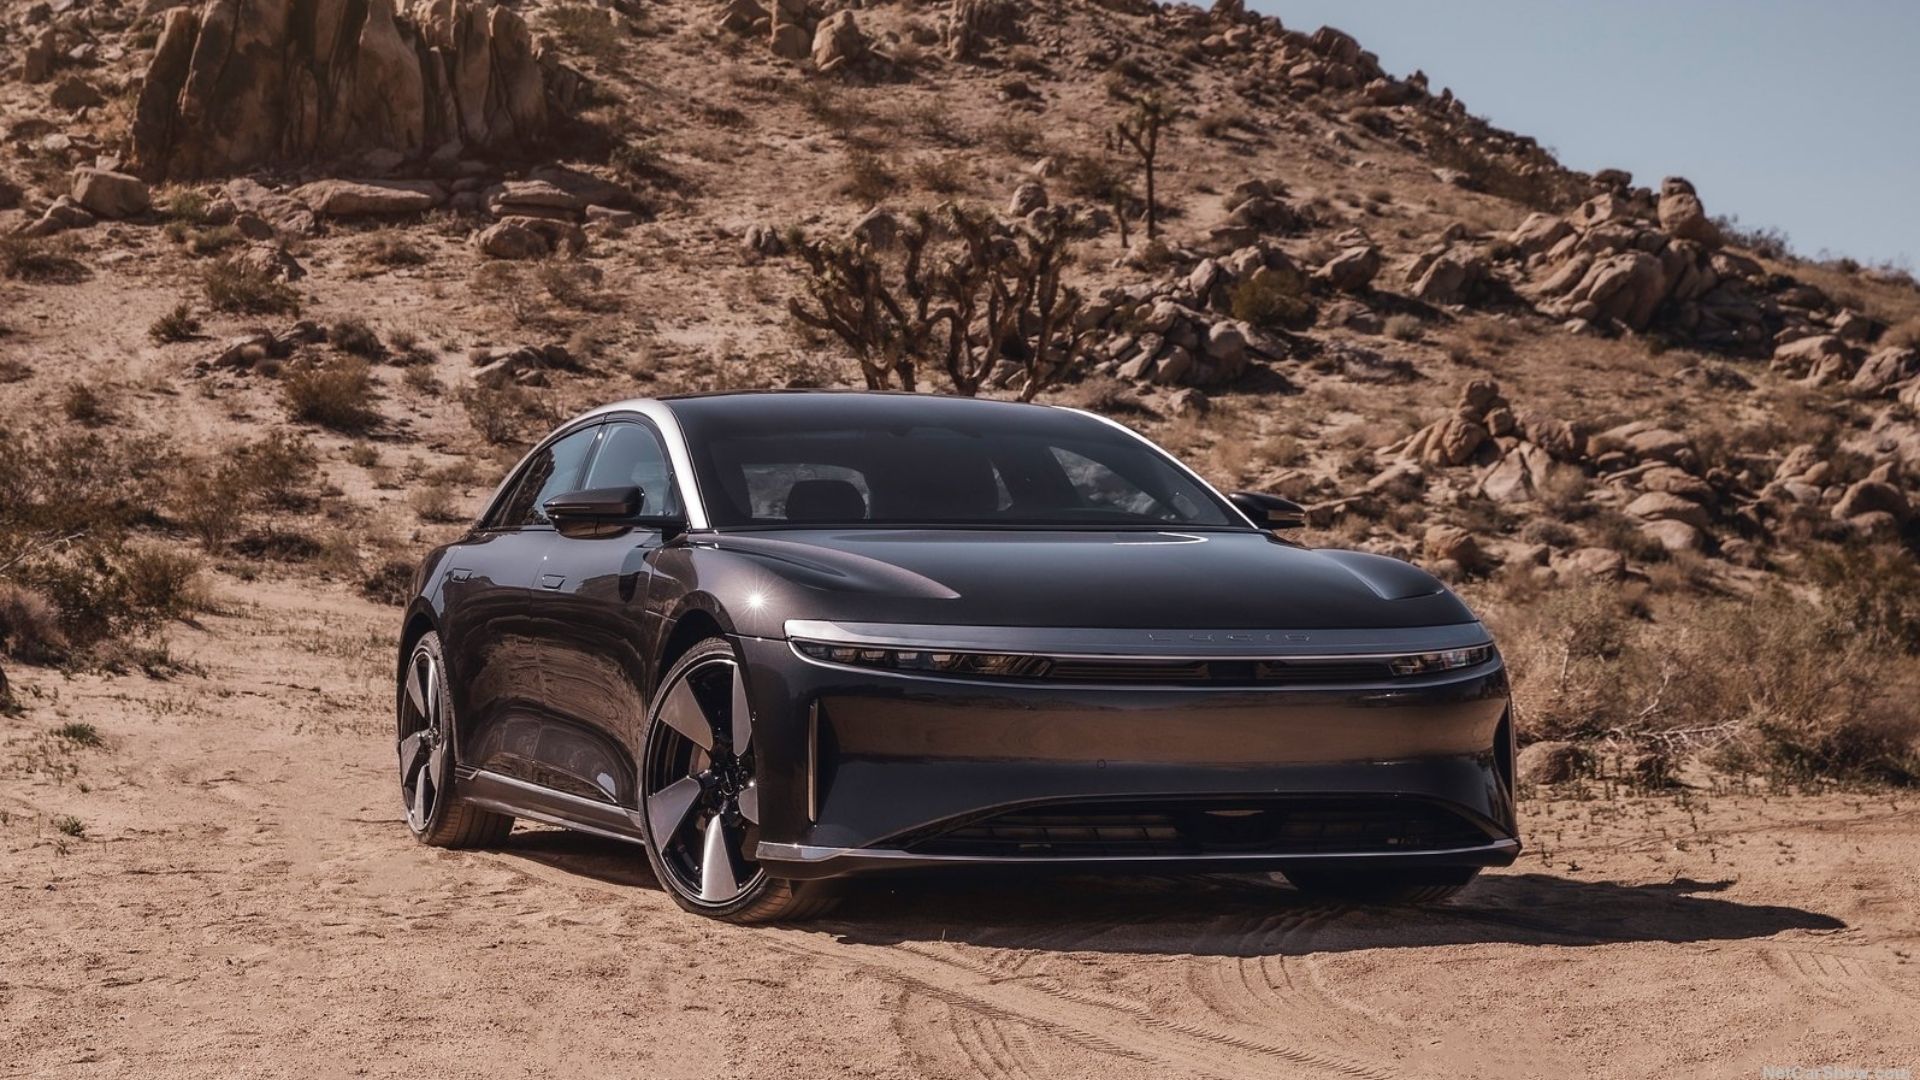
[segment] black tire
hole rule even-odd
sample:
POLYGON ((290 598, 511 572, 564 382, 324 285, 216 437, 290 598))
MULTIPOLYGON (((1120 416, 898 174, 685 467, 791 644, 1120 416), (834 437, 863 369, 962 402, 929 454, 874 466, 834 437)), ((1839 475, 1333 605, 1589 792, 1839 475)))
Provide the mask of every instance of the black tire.
POLYGON ((1479 873, 1479 867, 1447 867, 1362 870, 1309 867, 1284 871, 1285 875, 1296 888, 1312 897, 1346 903, 1410 906, 1422 906, 1443 902, 1466 888, 1479 873))
POLYGON ((457 757, 456 722, 438 633, 429 631, 414 644, 397 689, 397 748, 400 756, 401 790, 409 830, 420 843, 443 848, 474 848, 498 845, 509 835, 514 823, 513 817, 477 807, 459 798, 455 767, 457 757), (430 728, 434 731, 424 764, 416 753, 413 761, 407 760, 408 739, 430 728), (422 782, 428 783, 425 813, 416 813, 415 796, 422 782), (435 767, 432 756, 436 749, 443 755, 438 761, 439 784, 430 781, 435 767), (413 693, 424 681, 430 685, 431 695, 413 693))
POLYGON ((729 642, 716 636, 699 642, 679 659, 660 682, 643 731, 640 794, 648 860, 663 889, 685 911, 738 924, 803 921, 826 913, 837 901, 825 884, 777 878, 758 868, 749 857, 758 834, 758 819, 749 820, 742 808, 747 795, 736 786, 743 776, 751 786, 753 760, 751 741, 737 754, 733 748, 732 701, 744 699, 744 690, 729 691, 723 708, 716 699, 723 666, 729 688, 738 676, 738 660, 729 642), (731 896, 718 891, 704 898, 704 850, 695 868, 689 833, 717 827, 730 859, 727 878, 739 891, 731 896), (665 818, 665 836, 657 836, 652 797, 673 784, 731 772, 733 789, 702 783, 696 802, 665 818), (684 732, 686 713, 677 714, 681 728, 664 718, 683 684, 712 728, 709 748, 698 747, 684 732))

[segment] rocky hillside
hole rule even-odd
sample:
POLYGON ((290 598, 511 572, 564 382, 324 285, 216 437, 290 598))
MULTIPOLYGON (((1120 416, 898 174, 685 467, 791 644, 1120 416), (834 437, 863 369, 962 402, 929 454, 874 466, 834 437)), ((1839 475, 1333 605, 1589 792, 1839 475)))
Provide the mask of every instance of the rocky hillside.
POLYGON ((1389 73, 1348 34, 1257 16, 1226 0, 1209 9, 1122 0, 613 0, 594 4, 460 0, 213 0, 169 10, 154 2, 47 0, 0 12, 0 624, 9 662, 166 671, 166 627, 257 575, 296 573, 389 597, 422 546, 456 531, 524 441, 588 402, 721 387, 872 385, 1070 401, 1143 429, 1228 486, 1273 489, 1309 504, 1310 540, 1413 557, 1458 583, 1503 630, 1542 780, 1595 772, 1659 784, 1698 762, 1789 777, 1912 778, 1920 641, 1920 291, 1902 274, 1804 261, 1720 222, 1687 180, 1565 170, 1535 140, 1493 128, 1421 73, 1389 73))

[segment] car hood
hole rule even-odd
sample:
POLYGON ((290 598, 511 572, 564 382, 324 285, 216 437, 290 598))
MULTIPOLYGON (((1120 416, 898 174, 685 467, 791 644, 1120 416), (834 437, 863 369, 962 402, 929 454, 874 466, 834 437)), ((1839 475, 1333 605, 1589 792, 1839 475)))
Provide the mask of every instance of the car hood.
POLYGON ((1304 550, 1255 532, 1068 532, 989 530, 822 529, 711 534, 704 542, 760 565, 785 585, 784 618, 995 626, 1242 629, 1391 628, 1471 623, 1475 617, 1434 577, 1404 562, 1361 552, 1304 550))

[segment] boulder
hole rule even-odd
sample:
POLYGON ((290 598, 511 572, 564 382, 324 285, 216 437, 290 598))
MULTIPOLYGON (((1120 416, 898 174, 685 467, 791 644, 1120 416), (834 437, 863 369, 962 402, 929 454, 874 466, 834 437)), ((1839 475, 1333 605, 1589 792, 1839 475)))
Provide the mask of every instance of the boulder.
POLYGON ((49 93, 49 102, 54 108, 70 112, 105 104, 106 98, 87 81, 77 76, 68 76, 57 84, 49 93))
POLYGON ((811 51, 813 38, 804 26, 792 23, 776 22, 772 28, 769 48, 773 55, 782 59, 797 61, 807 58, 811 51))
POLYGON ((1899 384, 1920 375, 1920 351, 1911 348, 1891 347, 1874 353, 1861 365, 1849 384, 1854 393, 1873 396, 1888 394, 1899 384))
POLYGON ((1691 184, 1682 178, 1670 177, 1663 181, 1657 208, 1657 216, 1663 230, 1674 237, 1717 247, 1721 239, 1718 229, 1707 215, 1691 184))
POLYGON ((1565 783, 1585 773, 1591 768, 1591 755, 1584 749, 1570 742, 1560 741, 1540 741, 1520 749, 1515 762, 1516 778, 1521 784, 1534 785, 1565 783))
POLYGON ((852 10, 841 10, 821 22, 812 40, 811 55, 815 67, 822 72, 830 72, 862 62, 871 53, 871 42, 859 25, 852 10))
POLYGON ((1641 532, 1669 552, 1696 552, 1701 550, 1705 543, 1704 534, 1700 528, 1686 521, 1670 519, 1660 519, 1643 522, 1640 527, 1641 532))
POLYGON ((293 190, 291 196, 303 203, 319 216, 330 218, 347 218, 369 216, 388 216, 422 213, 444 203, 446 195, 439 185, 429 181, 376 181, 322 180, 306 184, 293 190))
POLYGON ((1170 414, 1176 417, 1197 417, 1204 416, 1210 411, 1210 402, 1205 393, 1197 388, 1187 387, 1174 392, 1169 399, 1168 407, 1170 414))
POLYGON ((1794 377, 1814 379, 1825 382, 1852 377, 1852 366, 1857 356, 1857 352, 1837 335, 1821 334, 1794 340, 1775 348, 1770 367, 1794 377))
POLYGON ((1702 504, 1669 492, 1644 492, 1625 507, 1627 515, 1646 521, 1679 521, 1698 528, 1705 528, 1710 524, 1711 514, 1702 504))
POLYGON ((1428 560, 1452 562, 1464 570, 1470 571, 1484 567, 1487 563, 1486 556, 1473 535, 1459 526, 1436 524, 1428 527, 1423 536, 1422 551, 1428 560))
POLYGON ((1565 219, 1551 214, 1534 211, 1510 235, 1509 242, 1524 255, 1544 254, 1573 233, 1573 228, 1565 219))
POLYGON ((577 225, 545 218, 513 216, 505 218, 476 235, 475 243, 484 254, 497 259, 512 260, 540 259, 556 253, 576 254, 585 248, 586 236, 577 225))
POLYGON ((1045 186, 1037 182, 1026 182, 1019 185, 1014 192, 1007 211, 1009 217, 1024 218, 1036 210, 1043 209, 1049 205, 1049 198, 1045 186))
POLYGON ((1577 468, 1558 462, 1543 448, 1530 443, 1520 442, 1515 444, 1492 466, 1483 474, 1477 485, 1479 494, 1496 502, 1515 503, 1536 501, 1548 493, 1567 490, 1581 474, 1577 468))
POLYGON ((81 168, 75 172, 71 194, 74 201, 99 217, 111 219, 127 218, 146 212, 151 206, 151 196, 146 184, 135 176, 94 168, 81 168))
POLYGON ((1848 521, 1869 513, 1886 513, 1899 522, 1905 522, 1911 515, 1911 506, 1904 493, 1891 483, 1870 478, 1851 484, 1833 508, 1832 515, 1836 520, 1848 521))
POLYGON ((1429 259, 1422 259, 1423 268, 1413 282, 1411 292, 1420 299, 1435 304, 1453 304, 1466 302, 1477 294, 1489 278, 1489 265, 1485 256, 1473 251, 1456 248, 1449 248, 1429 259))
POLYGON ((1368 288, 1381 268, 1381 251, 1372 244, 1364 244, 1343 250, 1315 272, 1315 278, 1342 292, 1357 292, 1368 288))
POLYGON ((54 28, 44 27, 23 52, 20 74, 21 81, 28 83, 39 83, 47 81, 52 77, 58 54, 54 28))
POLYGON ((1402 456, 1425 465, 1439 467, 1463 465, 1471 461, 1490 435, 1485 427, 1475 420, 1455 415, 1424 428, 1405 443, 1401 450, 1402 456))
POLYGON ((1627 562, 1624 555, 1610 548, 1598 547, 1584 547, 1575 550, 1553 562, 1554 572, 1604 582, 1616 582, 1624 579, 1628 572, 1627 562))
POLYGON ((537 47, 522 16, 510 7, 471 0, 435 0, 396 11, 396 0, 291 2, 287 0, 204 0, 169 11, 143 78, 131 134, 136 171, 149 179, 184 178, 242 171, 272 163, 364 159, 388 164, 472 155, 529 157, 579 93, 580 75, 537 47))
POLYGON ((540 213, 528 214, 528 211, 554 212, 569 219, 576 219, 589 205, 588 200, 546 180, 507 181, 489 188, 485 193, 489 210, 497 217, 520 215, 545 216, 540 213))
POLYGON ((581 366, 564 346, 526 346, 504 351, 483 353, 475 357, 476 366, 470 376, 477 386, 496 389, 510 384, 538 386, 546 384, 546 372, 555 370, 577 371, 581 366))

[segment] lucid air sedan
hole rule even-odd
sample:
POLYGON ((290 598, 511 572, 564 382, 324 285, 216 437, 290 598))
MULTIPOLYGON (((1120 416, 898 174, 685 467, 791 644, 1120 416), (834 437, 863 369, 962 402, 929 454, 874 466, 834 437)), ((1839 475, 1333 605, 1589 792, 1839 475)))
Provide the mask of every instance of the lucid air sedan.
POLYGON ((832 879, 890 869, 983 866, 1128 871, 1279 871, 1305 891, 1387 903, 1437 900, 1517 855, 1507 678, 1491 637, 1464 604, 1425 571, 1381 555, 1305 548, 1275 533, 1302 525, 1300 507, 1269 495, 1222 495, 1159 448, 1113 421, 1067 408, 902 394, 775 391, 631 401, 599 408, 554 431, 511 472, 469 533, 425 558, 405 620, 398 667, 398 767, 409 829, 438 847, 496 844, 519 817, 640 844, 660 883, 684 909, 736 922, 803 918, 830 903, 832 879))

